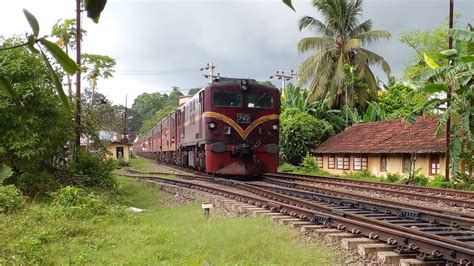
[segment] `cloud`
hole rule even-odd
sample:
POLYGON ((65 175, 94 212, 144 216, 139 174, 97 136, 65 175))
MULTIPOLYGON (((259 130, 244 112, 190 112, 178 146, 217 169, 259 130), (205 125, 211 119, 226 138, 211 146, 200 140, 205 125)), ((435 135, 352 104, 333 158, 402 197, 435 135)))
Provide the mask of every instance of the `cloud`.
MULTIPOLYGON (((99 81, 99 91, 117 103, 122 103, 127 93, 129 100, 144 92, 170 91, 172 85, 185 89, 204 86, 207 80, 202 77, 198 69, 211 60, 217 65, 217 71, 226 76, 239 77, 250 77, 259 80, 265 80, 276 71, 296 69, 308 54, 301 55, 297 52, 296 45, 300 39, 311 34, 310 32, 299 32, 297 28, 297 20, 304 15, 319 16, 316 10, 311 7, 310 1, 295 1, 296 12, 292 11, 279 0, 216 0, 212 1, 184 0, 163 1, 159 0, 109 0, 98 25, 93 23, 87 18, 83 27, 88 31, 83 43, 84 52, 90 53, 105 54, 117 60, 116 76, 111 80, 99 81)), ((374 28, 388 30, 393 34, 391 40, 383 40, 369 47, 386 58, 395 74, 399 74, 405 62, 410 59, 413 53, 410 49, 399 42, 400 32, 412 29, 428 29, 438 26, 448 15, 448 0, 364 0, 364 19, 373 19, 374 28)), ((31 0, 17 0, 0 9, 0 32, 5 36, 30 30, 21 10, 25 6, 37 16, 44 34, 48 34, 56 19, 75 17, 73 0, 49 0, 46 8, 44 2, 31 0)), ((472 0, 457 0, 455 4, 456 12, 463 13, 462 25, 473 17, 474 5, 472 0)), ((382 78, 381 71, 374 72, 382 78)))

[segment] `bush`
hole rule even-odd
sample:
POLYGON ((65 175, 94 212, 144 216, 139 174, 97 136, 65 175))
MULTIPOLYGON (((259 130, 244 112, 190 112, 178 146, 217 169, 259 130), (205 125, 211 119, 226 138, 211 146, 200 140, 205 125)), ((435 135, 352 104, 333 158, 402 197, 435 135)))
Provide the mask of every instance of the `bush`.
POLYGON ((307 154, 304 158, 301 166, 302 166, 305 171, 312 172, 319 170, 316 159, 312 156, 309 154, 307 154))
POLYGON ((101 198, 88 194, 85 190, 75 187, 69 186, 62 188, 57 191, 49 194, 53 197, 53 206, 60 208, 60 212, 69 217, 84 218, 89 218, 98 215, 103 215, 107 213, 107 208, 104 202, 101 198))
POLYGON ((385 179, 387 182, 394 183, 400 181, 402 178, 402 176, 398 174, 394 173, 388 173, 385 179))
POLYGON ((444 176, 440 175, 436 175, 432 180, 431 179, 427 185, 430 187, 437 188, 452 189, 456 187, 456 183, 453 181, 445 181, 444 176))
POLYGON ((74 184, 81 187, 91 187, 107 189, 115 188, 116 184, 115 180, 111 173, 116 167, 116 162, 112 159, 105 159, 98 155, 90 152, 86 150, 80 150, 77 155, 77 162, 72 162, 69 168, 70 173, 73 179, 69 184, 74 184))
POLYGON ((298 170, 298 167, 291 164, 285 163, 281 165, 280 164, 279 170, 278 168, 279 172, 294 172, 298 170))
POLYGON ((20 191, 14 186, 13 185, 9 185, 7 186, 0 186, 0 214, 8 214, 13 213, 21 209, 24 205, 25 201, 25 197, 21 195, 20 191))
POLYGON ((117 164, 119 168, 123 167, 127 167, 130 166, 130 162, 123 159, 117 159, 117 164))
POLYGON ((413 178, 413 183, 416 185, 423 186, 427 186, 429 182, 429 179, 426 177, 422 175, 415 175, 413 178))
POLYGON ((346 172, 344 173, 347 178, 356 179, 377 179, 378 177, 374 175, 372 175, 369 171, 365 170, 364 171, 352 172, 346 172))
POLYGON ((308 114, 301 111, 295 108, 290 108, 283 112, 280 118, 281 129, 280 132, 280 154, 283 161, 296 165, 299 165, 302 161, 305 155, 309 153, 314 148, 321 139, 323 133, 324 125, 321 121, 308 114))

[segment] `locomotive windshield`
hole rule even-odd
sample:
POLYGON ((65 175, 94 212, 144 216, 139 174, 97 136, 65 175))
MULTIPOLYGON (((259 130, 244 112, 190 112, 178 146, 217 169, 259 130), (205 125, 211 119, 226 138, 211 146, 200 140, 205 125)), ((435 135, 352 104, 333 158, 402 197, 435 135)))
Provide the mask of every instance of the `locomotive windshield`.
POLYGON ((247 93, 246 96, 247 107, 250 108, 273 108, 273 96, 267 93, 247 93))
POLYGON ((214 106, 221 107, 241 107, 242 105, 242 97, 241 93, 235 92, 214 92, 213 95, 213 102, 214 106))

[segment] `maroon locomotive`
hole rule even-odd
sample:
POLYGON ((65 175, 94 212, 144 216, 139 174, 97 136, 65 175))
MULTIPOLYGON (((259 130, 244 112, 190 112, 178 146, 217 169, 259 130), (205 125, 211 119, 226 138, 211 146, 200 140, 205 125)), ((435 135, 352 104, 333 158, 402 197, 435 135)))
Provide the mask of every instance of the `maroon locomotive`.
POLYGON ((255 176, 267 173, 277 173, 278 155, 280 96, 279 91, 276 87, 259 84, 254 80, 242 79, 220 78, 209 84, 152 129, 134 144, 138 155, 158 160, 167 163, 190 167, 203 172, 222 175, 255 176))

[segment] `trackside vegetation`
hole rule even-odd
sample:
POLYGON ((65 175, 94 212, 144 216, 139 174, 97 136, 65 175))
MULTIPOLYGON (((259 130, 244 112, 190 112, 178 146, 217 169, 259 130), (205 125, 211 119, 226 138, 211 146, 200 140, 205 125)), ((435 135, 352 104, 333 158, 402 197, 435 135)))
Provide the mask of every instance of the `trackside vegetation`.
POLYGON ((108 193, 90 192, 74 187, 65 187, 51 194, 49 200, 34 203, 25 201, 13 187, 0 187, 0 204, 4 204, 2 198, 6 189, 9 196, 19 200, 10 213, 0 212, 0 264, 127 264, 218 265, 227 264, 332 265, 337 262, 337 258, 329 248, 316 244, 304 244, 297 233, 288 229, 277 227, 265 218, 235 218, 213 213, 208 221, 203 217, 200 203, 186 203, 176 207, 167 203, 174 201, 173 197, 151 186, 119 176, 117 192, 113 194, 108 193), (144 213, 131 213, 124 211, 127 206, 132 206, 145 209, 144 213))

